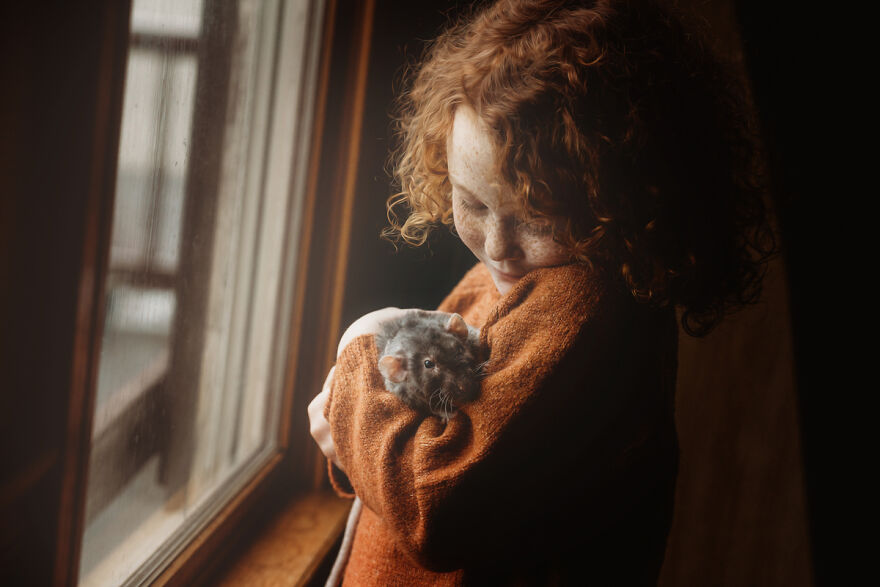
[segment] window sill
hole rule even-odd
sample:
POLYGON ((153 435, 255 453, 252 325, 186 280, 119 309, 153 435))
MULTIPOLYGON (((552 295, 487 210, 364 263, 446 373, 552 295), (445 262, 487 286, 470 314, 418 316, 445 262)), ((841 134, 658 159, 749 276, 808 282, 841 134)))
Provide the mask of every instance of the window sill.
POLYGON ((295 498, 282 509, 280 513, 261 530, 254 542, 250 545, 221 572, 216 584, 225 587, 263 585, 304 585, 309 583, 325 561, 343 532, 352 500, 340 498, 329 492, 322 491, 295 498))

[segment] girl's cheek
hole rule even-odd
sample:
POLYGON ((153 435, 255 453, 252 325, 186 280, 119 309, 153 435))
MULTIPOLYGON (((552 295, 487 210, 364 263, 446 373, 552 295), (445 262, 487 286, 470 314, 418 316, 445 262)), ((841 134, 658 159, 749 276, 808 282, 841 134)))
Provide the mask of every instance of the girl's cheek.
POLYGON ((550 266, 565 263, 569 257, 565 248, 550 237, 542 235, 523 235, 520 240, 522 250, 526 252, 527 256, 535 266, 550 266))
POLYGON ((459 207, 455 207, 453 211, 454 213, 454 223, 458 234, 463 243, 478 257, 482 259, 482 249, 483 239, 479 221, 466 213, 463 213, 459 207))

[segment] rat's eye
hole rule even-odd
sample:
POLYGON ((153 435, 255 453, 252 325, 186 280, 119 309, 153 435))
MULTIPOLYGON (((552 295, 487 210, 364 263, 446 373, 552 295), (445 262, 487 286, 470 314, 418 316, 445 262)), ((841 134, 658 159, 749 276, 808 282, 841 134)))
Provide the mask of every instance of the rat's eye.
POLYGON ((435 363, 431 360, 427 358, 424 362, 424 364, 425 368, 429 369, 433 369, 435 367, 435 363))

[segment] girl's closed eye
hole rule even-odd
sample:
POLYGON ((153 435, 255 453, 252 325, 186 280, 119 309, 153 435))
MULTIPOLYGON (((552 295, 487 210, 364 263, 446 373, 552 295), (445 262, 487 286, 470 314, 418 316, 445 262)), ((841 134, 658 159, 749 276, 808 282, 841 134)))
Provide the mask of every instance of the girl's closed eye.
POLYGON ((488 208, 483 204, 465 197, 460 197, 459 201, 462 206, 467 209, 475 212, 479 212, 488 208))

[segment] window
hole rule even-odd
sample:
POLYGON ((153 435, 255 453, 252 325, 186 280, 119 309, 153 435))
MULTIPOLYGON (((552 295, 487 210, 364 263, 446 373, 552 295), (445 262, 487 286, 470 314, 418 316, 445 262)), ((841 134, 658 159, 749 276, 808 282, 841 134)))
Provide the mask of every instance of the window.
POLYGON ((321 529, 303 533, 297 573, 310 574, 331 545, 344 511, 322 491, 323 463, 309 437, 305 408, 332 362, 340 328, 348 236, 365 90, 373 2, 354 2, 337 8, 337 0, 157 2, 145 6, 102 0, 88 10, 69 2, 47 11, 36 3, 17 3, 0 22, 7 58, 0 62, 8 87, 0 96, 0 285, 0 448, 0 584, 71 584, 96 578, 122 545, 131 547, 150 520, 173 520, 161 529, 169 539, 136 545, 126 571, 111 570, 111 582, 193 584, 211 581, 221 563, 283 509, 302 512, 323 503, 321 529), (126 92, 159 113, 157 125, 123 158, 119 153, 130 140, 123 114, 126 92), (237 431, 181 426, 212 408, 228 416, 240 402, 251 416, 226 418, 237 431), (90 542, 95 524, 125 516, 128 533, 103 550, 90 542), (248 381, 255 372, 258 385, 233 385, 216 396, 203 393, 216 364, 248 381), (242 279, 222 288, 211 277, 221 262, 242 279), (175 24, 149 13, 150 6, 183 15, 175 24), (219 340, 216 324, 227 324, 226 346, 204 343, 219 340), (137 501, 124 501, 144 485, 154 492, 137 501), (139 68, 142 92, 126 88, 139 68), (239 229, 235 234, 217 228, 223 217, 239 229), (225 442, 235 437, 235 448, 211 446, 211 437, 225 442), (271 229, 286 235, 282 242, 268 235, 271 229), (147 183, 133 180, 146 167, 147 183), (202 463, 208 475, 191 476, 202 463))
POLYGON ((108 269, 104 286, 105 304, 86 495, 85 524, 79 578, 84 586, 148 581, 276 453, 295 268, 316 73, 316 19, 322 15, 322 2, 305 0, 191 0, 183 1, 133 0, 108 269))

